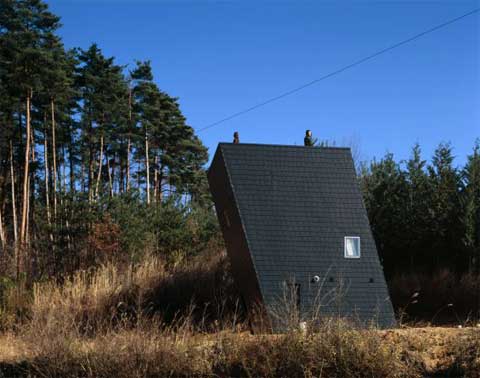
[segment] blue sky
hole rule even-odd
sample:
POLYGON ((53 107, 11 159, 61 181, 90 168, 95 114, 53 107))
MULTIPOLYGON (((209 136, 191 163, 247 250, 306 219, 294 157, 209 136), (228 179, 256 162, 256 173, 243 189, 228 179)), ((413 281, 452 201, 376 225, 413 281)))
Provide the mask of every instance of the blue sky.
MULTIPOLYGON (((63 25, 60 32, 66 46, 86 48, 95 41, 107 56, 115 56, 118 64, 131 64, 135 59, 152 61, 156 81, 163 90, 178 98, 190 125, 197 130, 229 115, 312 80, 443 22, 480 7, 480 1, 277 1, 208 1, 46 0, 53 12, 61 16, 63 25)), ((337 141, 337 145, 356 143, 363 159, 379 158, 389 151, 399 159, 408 159, 412 145, 417 141, 422 147, 427 159, 441 141, 452 142, 457 164, 463 164, 480 132, 480 12, 460 21, 290 96, 200 133, 201 138, 213 154, 218 141, 231 141, 233 132, 238 130, 242 142, 286 144, 302 144, 305 129, 311 129, 317 138, 337 141)))

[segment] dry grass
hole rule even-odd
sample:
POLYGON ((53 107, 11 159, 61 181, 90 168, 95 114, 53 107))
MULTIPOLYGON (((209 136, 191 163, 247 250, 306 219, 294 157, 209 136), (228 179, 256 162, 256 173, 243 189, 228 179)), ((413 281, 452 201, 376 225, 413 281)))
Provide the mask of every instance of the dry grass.
POLYGON ((189 377, 336 377, 378 377, 393 378, 431 376, 437 374, 442 376, 478 378, 480 363, 480 329, 427 328, 380 331, 374 329, 359 330, 340 320, 324 323, 316 333, 293 331, 283 335, 257 335, 229 330, 219 330, 215 333, 196 332, 187 320, 175 327, 166 327, 157 320, 140 320, 136 327, 112 330, 90 337, 70 329, 27 329, 21 334, 7 337, 9 347, 5 356, 0 355, 0 371, 8 369, 23 377, 189 377))
POLYGON ((131 266, 121 271, 117 266, 110 264, 104 266, 93 272, 80 271, 63 283, 49 282, 34 284, 33 299, 31 306, 31 322, 46 327, 64 326, 70 324, 81 325, 85 330, 92 328, 96 329, 100 326, 107 326, 123 315, 129 314, 134 310, 141 309, 145 295, 158 285, 161 281, 165 279, 166 273, 163 262, 155 258, 148 258, 140 265, 135 267, 131 266))
MULTIPOLYGON (((283 335, 252 335, 245 331, 245 321, 238 309, 224 254, 212 254, 168 269, 162 260, 151 257, 138 265, 122 268, 109 264, 95 271, 80 272, 65 282, 47 282, 36 284, 31 295, 18 290, 8 293, 11 306, 18 302, 28 314, 21 325, 14 320, 15 325, 0 338, 0 376, 37 377, 212 377, 366 377, 404 378, 440 373, 477 378, 480 370, 480 329, 443 329, 433 328, 380 331, 374 328, 361 330, 340 319, 311 319, 304 332, 292 324, 298 324, 295 307, 288 307, 285 313, 293 316, 288 333, 283 335)), ((9 319, 18 319, 13 314, 9 319)))
POLYGON ((465 332, 452 339, 447 350, 453 361, 449 369, 445 370, 455 373, 462 373, 471 378, 480 378, 480 329, 467 329, 465 332))
POLYGON ((96 332, 113 329, 118 326, 124 327, 128 324, 134 327, 140 318, 152 316, 162 317, 165 322, 170 324, 178 322, 178 318, 186 315, 203 320, 206 327, 206 321, 218 323, 222 319, 228 319, 235 314, 228 313, 227 309, 235 309, 233 303, 236 297, 228 275, 228 267, 224 254, 212 254, 196 259, 171 270, 167 270, 164 261, 155 257, 149 257, 140 264, 122 269, 115 265, 108 264, 92 272, 79 271, 72 278, 61 283, 51 281, 34 285, 33 298, 30 308, 30 323, 39 325, 44 328, 72 326, 84 333, 96 332))
MULTIPOLYGON (((380 334, 374 331, 358 331, 340 322, 333 326, 323 329, 323 333, 307 334, 292 332, 286 335, 274 335, 255 336, 227 331, 210 334, 191 333, 187 328, 173 332, 161 330, 158 324, 144 324, 134 329, 125 329, 107 333, 91 338, 72 333, 34 334, 30 331, 22 337, 28 351, 27 365, 23 365, 25 375, 48 377, 165 377, 217 376, 228 377, 236 376, 251 377, 418 377, 418 371, 402 361, 402 353, 392 344, 384 343, 380 334)), ((19 356, 19 362, 26 356, 19 356)))
POLYGON ((415 364, 424 375, 429 376, 464 377, 479 378, 480 368, 480 327, 459 328, 439 327, 424 327, 422 328, 408 328, 393 330, 382 331, 386 342, 401 346, 405 352, 411 364, 415 364))
POLYGON ((351 327, 343 321, 327 322, 315 333, 290 332, 285 335, 277 336, 252 336, 246 341, 241 341, 234 335, 224 339, 220 347, 227 376, 233 375, 263 377, 413 377, 419 376, 417 370, 403 361, 401 352, 392 344, 384 343, 379 333, 374 330, 359 330, 351 327))
POLYGON ((6 333, 1 335, 0 336, 0 362, 7 362, 14 363, 24 358, 29 357, 27 345, 22 339, 15 335, 11 333, 6 333))

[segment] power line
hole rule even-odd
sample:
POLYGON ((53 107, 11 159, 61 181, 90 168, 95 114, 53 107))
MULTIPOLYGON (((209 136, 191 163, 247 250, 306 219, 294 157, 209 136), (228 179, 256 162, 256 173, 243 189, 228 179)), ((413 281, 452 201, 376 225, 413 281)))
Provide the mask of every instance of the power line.
POLYGON ((226 117, 208 125, 198 130, 198 132, 201 132, 232 119, 283 98, 293 94, 317 83, 363 63, 387 52, 422 37, 426 35, 458 21, 479 11, 480 11, 480 7, 467 13, 438 25, 432 28, 422 32, 402 41, 383 49, 334 71, 319 78, 304 84, 271 98, 226 117))

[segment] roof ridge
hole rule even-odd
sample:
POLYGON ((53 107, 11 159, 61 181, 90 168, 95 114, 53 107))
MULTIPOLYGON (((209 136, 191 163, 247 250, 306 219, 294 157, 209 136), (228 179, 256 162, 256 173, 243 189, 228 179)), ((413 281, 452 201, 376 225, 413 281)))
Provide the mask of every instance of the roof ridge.
POLYGON ((341 150, 349 150, 352 148, 348 147, 326 146, 319 147, 315 146, 313 147, 309 147, 301 145, 294 145, 272 144, 250 143, 243 143, 236 144, 228 142, 219 142, 219 146, 254 146, 271 147, 292 148, 304 148, 315 149, 336 150, 334 149, 341 150))

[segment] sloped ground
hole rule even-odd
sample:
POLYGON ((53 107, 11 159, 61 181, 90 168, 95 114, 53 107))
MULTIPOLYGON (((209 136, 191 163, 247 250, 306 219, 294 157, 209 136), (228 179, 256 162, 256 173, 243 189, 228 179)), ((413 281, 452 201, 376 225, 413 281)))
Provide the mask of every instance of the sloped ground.
POLYGON ((480 377, 480 328, 447 328, 435 327, 413 328, 379 331, 357 331, 347 328, 330 329, 319 334, 303 335, 298 332, 286 335, 254 335, 225 331, 214 334, 198 334, 181 331, 176 334, 159 333, 146 327, 142 329, 123 330, 89 338, 77 337, 59 334, 48 339, 40 332, 23 337, 6 334, 0 336, 0 377, 127 377, 199 376, 311 377, 480 377))

